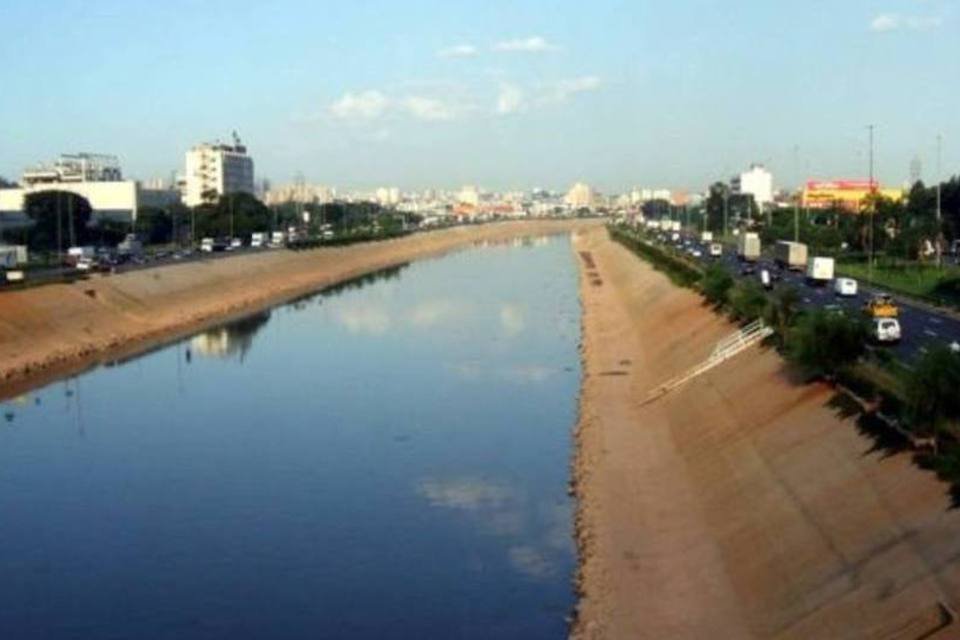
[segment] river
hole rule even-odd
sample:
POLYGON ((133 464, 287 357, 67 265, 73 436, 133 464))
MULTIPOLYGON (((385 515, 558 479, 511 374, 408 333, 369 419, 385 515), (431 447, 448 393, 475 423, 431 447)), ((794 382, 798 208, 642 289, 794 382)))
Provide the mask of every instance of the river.
POLYGON ((571 583, 575 560, 567 485, 580 372, 578 350, 580 319, 575 260, 566 235, 471 249, 391 269, 209 331, 130 360, 101 367, 3 403, 0 433, 0 639, 292 638, 563 638, 574 599, 571 583))

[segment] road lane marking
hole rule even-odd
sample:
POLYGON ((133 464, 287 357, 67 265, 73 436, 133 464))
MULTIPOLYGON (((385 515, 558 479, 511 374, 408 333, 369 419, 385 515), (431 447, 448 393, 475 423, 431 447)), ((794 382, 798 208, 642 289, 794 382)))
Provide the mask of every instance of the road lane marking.
POLYGON ((923 330, 925 334, 931 337, 937 337, 938 335, 936 332, 928 328, 927 328, 923 330))

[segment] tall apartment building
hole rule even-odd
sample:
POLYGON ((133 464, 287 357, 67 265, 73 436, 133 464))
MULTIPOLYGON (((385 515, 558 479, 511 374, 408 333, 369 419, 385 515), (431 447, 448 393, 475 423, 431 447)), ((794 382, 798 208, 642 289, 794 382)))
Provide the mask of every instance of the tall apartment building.
POLYGON ((183 202, 188 206, 195 206, 227 194, 240 192, 255 193, 253 159, 247 155, 247 150, 235 133, 233 145, 203 143, 195 146, 185 153, 185 173, 183 179, 183 202))
POLYGON ((733 194, 751 194, 758 206, 762 207, 773 202, 773 175, 760 164, 752 164, 748 170, 731 179, 731 190, 733 194))

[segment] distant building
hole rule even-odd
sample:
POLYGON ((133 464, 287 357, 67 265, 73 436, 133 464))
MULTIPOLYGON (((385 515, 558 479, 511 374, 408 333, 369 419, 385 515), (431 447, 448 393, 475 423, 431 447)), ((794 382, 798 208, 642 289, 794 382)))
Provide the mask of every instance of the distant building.
POLYGON ((400 203, 400 190, 396 187, 381 187, 376 190, 376 201, 383 206, 394 206, 400 203))
POLYGON ((185 152, 185 173, 183 177, 183 202, 188 206, 195 206, 218 198, 223 195, 242 192, 253 194, 255 190, 253 160, 247 153, 247 149, 240 141, 235 132, 233 145, 202 143, 185 152))
POLYGON ((752 164, 748 170, 731 179, 731 193, 737 195, 752 195, 756 204, 761 207, 771 204, 773 200, 774 191, 772 174, 759 164, 752 164))
POLYGON ((301 183, 282 185, 271 187, 263 194, 264 203, 269 206, 291 203, 306 204, 325 204, 333 201, 336 196, 336 191, 331 187, 301 183))
POLYGON ((162 207, 176 202, 179 197, 177 190, 157 185, 152 188, 131 180, 124 180, 117 157, 110 155, 88 153, 62 154, 52 165, 41 165, 27 169, 22 175, 19 188, 0 189, 0 214, 5 222, 25 222, 24 207, 25 197, 30 194, 54 191, 70 192, 87 200, 96 219, 111 219, 123 221, 135 221, 140 208, 144 206, 162 207))
POLYGON ((597 195, 595 191, 587 184, 578 182, 572 186, 564 198, 564 202, 572 208, 591 208, 596 205, 597 195))
POLYGON ((859 212, 867 197, 872 193, 898 202, 903 199, 904 194, 902 189, 882 188, 878 181, 860 180, 809 180, 805 185, 802 196, 802 205, 806 208, 821 209, 830 207, 835 205, 853 212, 859 212))
POLYGON ((653 188, 643 188, 635 187, 630 193, 630 200, 631 204, 643 204, 655 200, 664 200, 669 201, 673 198, 670 190, 661 188, 657 189, 653 188))
POLYGON ((480 193, 477 187, 472 185, 467 185, 462 188, 458 194, 457 199, 458 203, 475 207, 479 206, 480 202, 480 193))

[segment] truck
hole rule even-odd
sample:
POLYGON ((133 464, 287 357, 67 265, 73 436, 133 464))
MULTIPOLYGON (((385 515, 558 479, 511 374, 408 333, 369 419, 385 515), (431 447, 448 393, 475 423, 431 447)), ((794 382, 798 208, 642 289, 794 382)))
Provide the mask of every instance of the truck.
POLYGON ((754 262, 759 259, 761 252, 761 242, 758 234, 754 232, 746 232, 738 236, 738 258, 743 261, 754 262))
POLYGON ((709 243, 713 241, 713 236, 712 232, 708 231, 703 231, 701 234, 701 243, 709 243))
POLYGON ((802 271, 806 268, 808 260, 808 250, 807 245, 803 243, 780 240, 776 242, 774 249, 774 254, 775 262, 781 267, 796 271, 802 271))
POLYGON ((816 256, 809 258, 807 263, 806 276, 807 280, 812 284, 819 285, 825 284, 834 279, 834 270, 835 262, 833 257, 827 257, 816 256))
POLYGON ((275 248, 284 246, 286 239, 284 232, 280 231, 274 231, 271 236, 270 246, 275 248))
POLYGON ((250 246, 253 248, 263 248, 268 244, 269 240, 269 234, 265 232, 255 232, 251 234, 251 241, 250 246))
POLYGON ((92 246, 72 246, 68 248, 66 259, 69 264, 76 265, 82 260, 92 260, 96 254, 96 249, 92 246))
POLYGON ((135 234, 127 234, 124 239, 117 246, 117 252, 119 255, 126 256, 138 255, 142 253, 143 249, 142 243, 135 234))
POLYGON ((23 264, 27 264, 27 247, 24 245, 0 245, 0 267, 11 269, 23 264))

